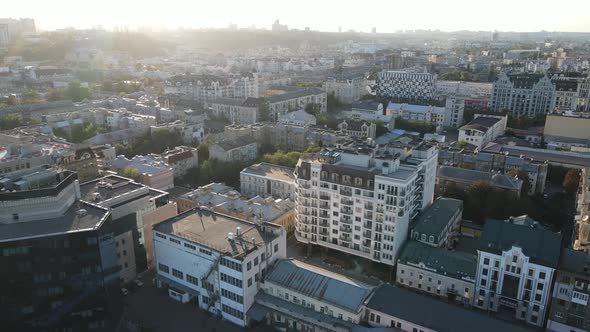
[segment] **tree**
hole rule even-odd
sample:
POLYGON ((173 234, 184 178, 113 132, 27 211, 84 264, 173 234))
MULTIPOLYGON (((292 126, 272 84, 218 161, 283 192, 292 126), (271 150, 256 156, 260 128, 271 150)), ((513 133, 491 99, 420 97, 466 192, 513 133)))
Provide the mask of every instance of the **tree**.
POLYGON ((23 125, 23 119, 21 115, 19 114, 13 113, 7 115, 1 119, 0 120, 0 128, 3 130, 7 130, 19 127, 23 125))
POLYGON ((91 94, 90 89, 87 88, 82 86, 79 82, 72 82, 68 84, 68 86, 64 92, 65 97, 75 102, 78 102, 83 100, 89 98, 91 94))
POLYGON ((270 106, 265 102, 264 102, 260 104, 258 108, 258 120, 261 122, 265 122, 270 121, 270 106))
POLYGON ((69 139, 69 136, 67 132, 62 128, 53 128, 53 130, 52 131, 54 136, 60 137, 67 140, 69 139))
POLYGON ((320 114, 316 119, 318 125, 327 127, 336 130, 338 129, 339 120, 331 114, 320 114))
POLYGON ((57 101, 63 99, 60 91, 56 89, 51 89, 47 92, 46 96, 46 100, 49 101, 57 101))
POLYGON ((580 177, 579 171, 576 169, 570 169, 566 174, 563 181, 563 185, 566 191, 567 192, 571 194, 572 193, 576 193, 578 189, 579 185, 580 177))
POLYGON ((315 103, 307 103, 304 109, 307 113, 315 116, 316 117, 320 114, 321 110, 321 106, 319 104, 315 103))
POLYGON ((343 105, 343 103, 337 98, 336 97, 334 92, 331 92, 327 94, 327 111, 330 112, 335 112, 339 110, 343 105))
POLYGON ((21 103, 24 104, 26 104, 39 103, 43 101, 40 95, 36 91, 30 90, 28 91, 22 95, 21 103))
POLYGON ((262 160, 263 162, 290 167, 295 167, 302 153, 294 151, 286 153, 280 150, 279 150, 272 154, 267 154, 263 155, 262 160))
POLYGON ((198 147, 197 149, 198 159, 200 163, 201 163, 208 160, 209 158, 209 148, 208 144, 204 143, 201 143, 198 147))
POLYGON ((134 181, 139 182, 141 181, 142 176, 138 169, 130 166, 129 166, 125 168, 122 174, 122 176, 133 179, 134 181))
POLYGON ((376 125, 376 137, 378 137, 385 134, 389 132, 389 129, 384 125, 383 121, 379 120, 374 121, 374 122, 376 125))
POLYGON ((469 144, 466 141, 462 140, 457 143, 457 148, 463 149, 468 147, 469 144))

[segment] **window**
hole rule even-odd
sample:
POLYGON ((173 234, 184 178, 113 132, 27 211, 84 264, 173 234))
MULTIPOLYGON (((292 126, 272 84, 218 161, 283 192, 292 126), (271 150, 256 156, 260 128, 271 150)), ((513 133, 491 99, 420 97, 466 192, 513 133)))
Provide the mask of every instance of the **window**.
POLYGON ((489 265, 489 258, 484 258, 484 263, 482 264, 486 265, 489 265))
POLYGON ((164 239, 166 239, 168 238, 164 235, 160 233, 156 232, 156 234, 155 232, 156 236, 164 239))
POLYGON ((227 290, 223 288, 221 288, 221 296, 222 296, 233 301, 238 303, 243 304, 243 296, 240 295, 227 290))
POLYGON ((248 262, 247 263, 247 271, 250 271, 252 267, 252 262, 250 261, 248 262))
POLYGON ((275 244, 274 247, 274 252, 276 253, 279 249, 278 244, 275 244))
POLYGON ((169 267, 167 265, 160 263, 158 265, 160 271, 167 273, 169 273, 169 267))
POLYGON ((544 272, 540 272, 539 275, 539 279, 544 280, 546 276, 546 273, 544 272))
POLYGON ((179 279, 183 279, 184 277, 183 272, 180 271, 173 268, 172 271, 173 276, 179 278, 179 279))
POLYGON ((242 270, 242 264, 238 262, 236 262, 225 257, 221 257, 223 258, 220 261, 220 265, 227 267, 236 271, 241 272, 242 270))
POLYGON ((244 313, 234 308, 228 306, 224 304, 222 304, 222 311, 230 315, 240 319, 243 320, 244 318, 244 313))
POLYGON ((221 280, 226 283, 230 284, 239 288, 242 288, 242 280, 235 278, 224 273, 220 273, 221 280))
POLYGON ((249 287, 252 286, 252 278, 249 278, 247 282, 247 286, 249 287))
POLYGON ((195 277, 191 275, 187 274, 186 275, 186 281, 196 286, 198 286, 198 278, 195 277))
POLYGON ((186 248, 189 248, 193 250, 196 250, 196 246, 193 245, 185 242, 184 245, 186 248))
POLYGON ((212 256, 212 252, 209 250, 203 248, 199 248, 199 252, 210 256, 211 254, 212 256))
POLYGON ((265 259, 265 253, 263 253, 262 252, 260 261, 263 262, 265 259))
POLYGON ((254 266, 257 266, 259 262, 258 259, 258 257, 255 257, 254 262, 254 266))
MULTIPOLYGON (((180 240, 173 238, 169 238, 169 241, 174 243, 176 244, 180 244, 181 242, 180 240)), ((122 242, 123 244, 123 241, 122 242)))

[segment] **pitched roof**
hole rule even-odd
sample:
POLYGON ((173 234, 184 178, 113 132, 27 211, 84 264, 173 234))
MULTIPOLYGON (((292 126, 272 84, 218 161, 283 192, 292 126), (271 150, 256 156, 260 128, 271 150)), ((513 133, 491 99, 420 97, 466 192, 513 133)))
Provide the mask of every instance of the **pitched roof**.
POLYGON ((560 255, 561 241, 561 234, 555 233, 546 229, 539 224, 524 220, 520 216, 516 221, 510 219, 505 221, 489 219, 486 222, 480 243, 479 250, 496 254, 500 254, 504 251, 510 250, 513 246, 520 247, 525 255, 529 256, 532 263, 555 268, 557 267, 560 255))
POLYGON ((447 225, 451 219, 457 212, 463 208, 463 201, 450 198, 438 197, 431 206, 424 210, 420 214, 411 226, 413 231, 423 234, 430 234, 436 236, 438 236, 447 225))
POLYGON ((530 331, 529 329, 487 316, 485 313, 466 309, 453 305, 397 287, 386 284, 383 284, 376 289, 373 296, 368 302, 367 307, 412 323, 438 331, 469 332, 477 331, 480 332, 493 332, 502 331, 521 332, 530 331))
POLYGON ((303 295, 311 297, 320 301, 329 303, 349 311, 358 312, 366 299, 373 289, 369 286, 358 282, 335 273, 295 260, 286 259, 278 261, 266 277, 265 281, 274 283, 303 295))
POLYGON ((398 259, 398 263, 406 264, 409 263, 418 264, 423 263, 428 270, 434 270, 439 274, 458 279, 466 277, 474 279, 476 275, 477 261, 477 255, 459 251, 451 251, 444 248, 438 248, 413 240, 408 240, 402 250, 398 259))

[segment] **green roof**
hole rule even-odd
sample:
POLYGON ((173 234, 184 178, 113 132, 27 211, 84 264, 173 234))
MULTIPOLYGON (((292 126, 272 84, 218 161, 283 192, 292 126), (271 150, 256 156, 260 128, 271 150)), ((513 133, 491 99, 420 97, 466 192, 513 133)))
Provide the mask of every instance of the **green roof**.
POLYGON ((529 257, 532 263, 554 268, 557 267, 560 255, 561 243, 561 234, 550 231, 546 229, 536 222, 531 223, 529 218, 522 216, 504 221, 489 219, 486 221, 480 244, 479 250, 501 255, 503 251, 510 250, 513 246, 522 248, 523 253, 529 257))
POLYGON ((423 263, 426 268, 435 270, 439 274, 458 279, 465 277, 475 279, 477 264, 477 255, 467 253, 460 251, 453 251, 442 248, 435 247, 412 240, 408 240, 401 252, 398 258, 398 263, 413 265, 423 263))
POLYGON ((413 223, 411 229, 415 232, 422 234, 432 235, 438 237, 442 231, 448 224, 451 219, 457 212, 459 210, 463 208, 463 201, 450 198, 438 197, 430 207, 420 213, 413 223))

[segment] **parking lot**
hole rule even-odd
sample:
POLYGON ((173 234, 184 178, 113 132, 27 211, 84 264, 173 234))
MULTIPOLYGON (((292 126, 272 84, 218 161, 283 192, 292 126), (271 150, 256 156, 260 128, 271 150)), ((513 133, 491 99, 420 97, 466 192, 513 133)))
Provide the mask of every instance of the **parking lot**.
POLYGON ((147 273, 141 279, 144 285, 136 290, 132 291, 126 296, 122 296, 122 305, 120 309, 124 316, 118 321, 115 331, 119 332, 130 331, 148 331, 152 332, 165 331, 186 332, 203 331, 222 332, 243 331, 247 330, 254 331, 275 331, 269 327, 265 326, 253 329, 243 329, 218 317, 210 315, 191 304, 183 304, 170 298, 165 290, 156 288, 152 282, 153 274, 147 273))

